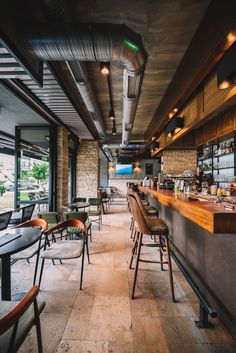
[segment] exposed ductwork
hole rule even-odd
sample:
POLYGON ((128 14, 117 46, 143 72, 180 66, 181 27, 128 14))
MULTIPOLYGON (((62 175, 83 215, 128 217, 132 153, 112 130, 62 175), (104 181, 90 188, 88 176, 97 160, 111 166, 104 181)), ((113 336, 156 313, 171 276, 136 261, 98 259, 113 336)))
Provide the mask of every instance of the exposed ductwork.
MULTIPOLYGON (((87 70, 86 63, 82 62, 75 61, 67 63, 68 68, 74 80, 82 98, 86 107, 101 138, 105 138, 105 128, 100 110, 94 92, 93 86, 87 70)), ((47 18, 55 22, 62 23, 66 22, 71 19, 68 8, 68 3, 64 0, 41 0, 41 5, 44 13, 47 18)))
MULTIPOLYGON (((143 46, 140 35, 139 35, 124 25, 104 24, 83 24, 79 25, 67 24, 44 25, 37 26, 29 26, 24 28, 22 35, 26 44, 31 46, 33 52, 39 59, 50 61, 70 61, 68 62, 82 61, 112 62, 124 68, 123 95, 122 146, 127 144, 129 140, 136 112, 147 58, 147 54, 143 46)), ((93 106, 92 100, 93 94, 84 98, 88 105, 93 106)), ((85 86, 86 88, 86 78, 83 84, 77 83, 82 93, 85 86)))

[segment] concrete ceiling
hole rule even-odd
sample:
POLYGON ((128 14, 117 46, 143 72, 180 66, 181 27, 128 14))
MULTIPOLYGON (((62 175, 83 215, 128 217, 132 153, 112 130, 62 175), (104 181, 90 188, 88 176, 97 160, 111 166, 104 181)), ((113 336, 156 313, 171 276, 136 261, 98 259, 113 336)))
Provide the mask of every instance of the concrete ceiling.
MULTIPOLYGON (((119 24, 124 23, 142 36, 144 46, 148 54, 148 58, 138 107, 133 127, 131 139, 132 142, 143 142, 147 136, 156 131, 163 123, 163 118, 158 115, 159 110, 178 69, 191 45, 192 40, 196 32, 202 26, 204 15, 209 14, 209 6, 214 5, 220 17, 220 10, 216 6, 222 2, 206 0, 118 0, 69 0, 70 21, 77 23, 110 23, 119 24)), ((112 94, 116 119, 117 136, 111 135, 112 122, 108 117, 110 106, 107 80, 99 74, 99 63, 88 62, 87 66, 102 115, 106 132, 104 143, 120 143, 123 107, 123 69, 111 64, 111 78, 112 94)), ((96 138, 96 133, 90 129, 95 127, 88 122, 90 118, 66 65, 62 62, 58 64, 52 62, 50 65, 54 68, 57 76, 63 84, 73 101, 73 106, 78 103, 78 117, 85 124, 84 131, 90 131, 92 136, 96 138)), ((21 17, 20 22, 43 23, 47 20, 39 10, 40 0, 24 0, 25 12, 21 17)), ((5 1, 7 10, 4 14, 8 24, 12 21, 13 26, 16 21, 18 11, 12 11, 11 16, 7 18, 6 14, 9 13, 10 3, 15 4, 14 9, 23 5, 14 0, 5 1)), ((14 43, 19 51, 21 50, 17 36, 9 25, 7 29, 14 43)), ((198 48, 201 48, 201 43, 204 38, 198 38, 198 48)), ((40 64, 36 61, 33 69, 37 70, 40 64)), ((36 60, 36 58, 31 58, 31 63, 36 60)), ((192 66, 190 61, 187 66, 192 66)), ((191 54, 194 55, 194 47, 191 54)), ((81 129, 78 128, 78 136, 81 129)))

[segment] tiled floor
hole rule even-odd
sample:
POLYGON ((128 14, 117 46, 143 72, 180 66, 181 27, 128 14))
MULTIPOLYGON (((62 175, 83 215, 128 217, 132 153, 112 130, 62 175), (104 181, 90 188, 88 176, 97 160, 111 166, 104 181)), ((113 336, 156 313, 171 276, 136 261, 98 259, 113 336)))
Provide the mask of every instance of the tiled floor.
MULTIPOLYGON (((91 264, 86 266, 84 277, 83 291, 79 291, 80 260, 72 260, 53 266, 49 261, 46 265, 40 293, 40 297, 46 301, 46 306, 41 316, 44 353, 167 353, 231 353, 236 352, 236 348, 230 338, 216 320, 212 321, 214 327, 204 330, 199 330, 194 322, 197 318, 196 313, 198 309, 197 300, 191 289, 174 265, 174 278, 177 303, 173 304, 171 300, 167 271, 161 272, 159 266, 154 264, 141 264, 138 279, 138 287, 136 291, 136 299, 131 301, 129 296, 133 278, 133 271, 128 268, 132 244, 129 235, 129 216, 125 200, 114 200, 110 214, 103 216, 103 229, 99 232, 96 225, 93 231, 93 241, 90 245, 91 259, 91 264)), ((33 261, 31 265, 21 262, 15 264, 12 268, 12 277, 14 291, 26 291, 30 286, 32 279, 33 261)), ((23 353, 37 353, 35 333, 33 330, 19 352, 23 353)), ((153 256, 156 250, 151 248, 149 256, 153 256)))

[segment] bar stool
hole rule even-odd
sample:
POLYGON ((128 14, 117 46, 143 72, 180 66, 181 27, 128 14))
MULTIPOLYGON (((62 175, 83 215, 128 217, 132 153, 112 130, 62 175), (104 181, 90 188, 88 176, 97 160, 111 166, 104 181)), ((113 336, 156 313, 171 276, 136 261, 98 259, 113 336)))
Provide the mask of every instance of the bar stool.
POLYGON ((168 236, 169 232, 168 228, 165 222, 161 219, 157 217, 144 217, 139 207, 139 205, 134 195, 131 194, 128 196, 130 204, 132 213, 136 223, 136 228, 134 244, 131 258, 129 268, 132 269, 133 260, 136 258, 133 286, 132 289, 131 299, 134 299, 134 296, 139 266, 139 262, 155 263, 159 263, 161 266, 161 270, 163 270, 163 265, 166 264, 168 265, 169 273, 169 277, 172 299, 175 303, 175 298, 174 289, 172 267, 171 262, 169 240, 168 236), (142 246, 151 247, 155 247, 159 248, 160 252, 160 261, 156 261, 147 259, 141 259, 141 250, 142 246), (143 242, 143 235, 158 236, 159 241, 150 243, 143 242), (166 255, 167 259, 165 261, 164 256, 166 255))

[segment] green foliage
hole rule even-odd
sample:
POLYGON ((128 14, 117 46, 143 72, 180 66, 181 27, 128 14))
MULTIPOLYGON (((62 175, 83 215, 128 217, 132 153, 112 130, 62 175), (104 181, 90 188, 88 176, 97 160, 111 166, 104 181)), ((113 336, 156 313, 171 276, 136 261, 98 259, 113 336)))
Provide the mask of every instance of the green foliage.
POLYGON ((1 184, 0 187, 0 196, 2 196, 5 192, 6 191, 4 186, 1 184))
POLYGON ((30 171, 26 170, 22 170, 21 173, 21 178, 19 179, 24 180, 28 180, 29 178, 30 176, 31 178, 32 173, 30 171))
POLYGON ((32 172, 32 176, 39 181, 41 180, 45 180, 47 179, 49 174, 48 169, 48 164, 46 163, 36 163, 33 165, 32 172))

